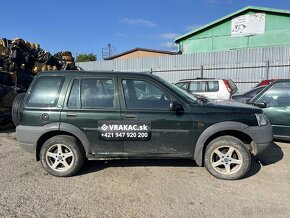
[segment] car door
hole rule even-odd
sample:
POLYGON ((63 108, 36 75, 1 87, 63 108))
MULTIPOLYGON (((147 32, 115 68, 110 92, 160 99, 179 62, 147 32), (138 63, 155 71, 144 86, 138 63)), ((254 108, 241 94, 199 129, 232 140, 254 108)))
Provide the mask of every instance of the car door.
POLYGON ((286 137, 290 137, 290 82, 278 82, 280 83, 273 84, 273 86, 264 92, 257 101, 258 102, 265 102, 267 107, 263 109, 264 113, 266 114, 270 121, 273 127, 273 133, 277 138, 277 136, 286 137))
POLYGON ((170 104, 174 98, 165 87, 155 81, 148 78, 139 78, 121 77, 119 81, 120 87, 123 90, 121 98, 121 115, 123 120, 128 122, 132 125, 147 125, 147 137, 134 138, 126 138, 124 141, 124 151, 129 154, 145 156, 147 155, 166 156, 191 155, 190 154, 192 150, 193 136, 191 131, 193 127, 190 115, 186 112, 178 115, 175 111, 170 111, 170 104))
POLYGON ((89 141, 92 149, 92 153, 99 154, 101 153, 109 155, 113 153, 118 153, 123 152, 123 142, 114 140, 107 134, 108 137, 102 137, 99 130, 106 122, 113 121, 121 121, 119 101, 116 86, 116 77, 112 76, 102 76, 104 77, 80 78, 74 78, 71 83, 71 88, 65 104, 61 113, 61 122, 64 123, 70 124, 78 128, 85 134, 89 141))

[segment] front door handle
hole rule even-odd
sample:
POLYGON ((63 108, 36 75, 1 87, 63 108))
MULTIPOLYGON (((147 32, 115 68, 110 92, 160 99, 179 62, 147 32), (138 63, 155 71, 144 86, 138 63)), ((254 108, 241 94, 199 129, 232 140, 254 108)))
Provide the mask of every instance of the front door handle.
POLYGON ((125 115, 125 118, 128 119, 137 119, 137 116, 135 115, 125 115))
POLYGON ((69 112, 65 115, 68 117, 74 117, 78 116, 78 113, 73 112, 69 112))

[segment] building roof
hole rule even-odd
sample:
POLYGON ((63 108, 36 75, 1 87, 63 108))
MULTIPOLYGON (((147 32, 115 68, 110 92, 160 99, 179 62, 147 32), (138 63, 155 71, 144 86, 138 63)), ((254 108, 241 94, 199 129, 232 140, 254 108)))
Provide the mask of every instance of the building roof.
POLYGON ((173 52, 161 50, 148 49, 144 48, 137 48, 139 47, 135 48, 131 50, 126 51, 110 57, 108 58, 103 59, 106 60, 111 60, 117 58, 121 56, 125 56, 124 55, 138 51, 144 51, 148 52, 159 53, 171 55, 175 55, 179 53, 176 52, 173 52))
POLYGON ((290 10, 285 10, 269 8, 252 6, 247 6, 237 11, 219 19, 210 23, 193 30, 193 31, 187 33, 175 39, 175 43, 177 43, 182 40, 191 36, 192 35, 197 33, 214 25, 215 25, 242 13, 249 11, 266 12, 283 14, 290 15, 290 10))

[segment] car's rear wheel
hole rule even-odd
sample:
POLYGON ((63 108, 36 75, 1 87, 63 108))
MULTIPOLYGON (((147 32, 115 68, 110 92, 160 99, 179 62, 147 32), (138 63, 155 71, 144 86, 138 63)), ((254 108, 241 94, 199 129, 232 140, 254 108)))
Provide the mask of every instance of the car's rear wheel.
POLYGON ((63 177, 70 176, 74 175, 77 171, 79 171, 83 164, 85 159, 84 151, 76 138, 71 136, 63 135, 58 135, 60 136, 55 136, 49 139, 45 142, 41 148, 40 153, 40 157, 41 163, 44 169, 49 173, 55 176, 63 177))
POLYGON ((251 165, 251 154, 247 149, 243 142, 236 138, 231 136, 222 136, 215 139, 208 144, 205 154, 204 164, 206 168, 211 174, 217 178, 227 180, 233 180, 241 178, 247 173, 251 165))
POLYGON ((25 93, 21 93, 17 95, 14 100, 12 106, 12 118, 13 122, 16 127, 19 125, 20 125, 19 110, 20 112, 21 105, 25 96, 25 93))

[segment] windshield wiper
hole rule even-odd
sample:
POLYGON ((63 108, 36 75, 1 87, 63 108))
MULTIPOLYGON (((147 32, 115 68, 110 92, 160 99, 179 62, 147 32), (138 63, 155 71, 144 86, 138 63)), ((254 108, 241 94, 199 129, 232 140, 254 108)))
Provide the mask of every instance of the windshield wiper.
POLYGON ((197 97, 195 94, 196 99, 197 98, 194 103, 207 103, 209 100, 207 97, 199 95, 197 97))

